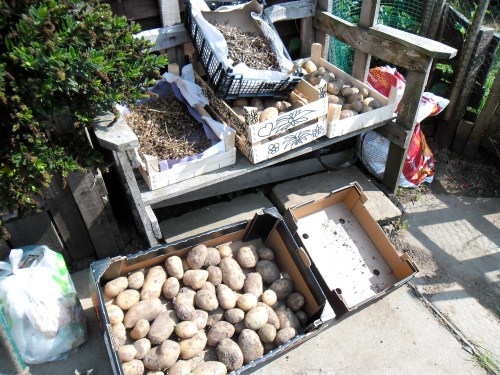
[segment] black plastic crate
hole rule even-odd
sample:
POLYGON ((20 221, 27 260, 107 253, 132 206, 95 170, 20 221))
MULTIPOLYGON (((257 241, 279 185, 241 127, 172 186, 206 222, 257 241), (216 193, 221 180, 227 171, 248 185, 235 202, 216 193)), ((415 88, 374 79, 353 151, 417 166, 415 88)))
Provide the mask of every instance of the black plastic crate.
MULTIPOLYGON (((230 5, 236 5, 243 4, 249 1, 250 0, 237 0, 233 1, 217 0, 206 0, 205 2, 211 10, 214 10, 218 8, 218 7, 230 5)), ((265 6, 266 4, 265 0, 260 0, 258 1, 261 5, 265 6)))
POLYGON ((240 74, 235 74, 231 68, 225 68, 222 63, 217 58, 212 47, 203 34, 201 29, 192 14, 192 6, 188 0, 186 10, 186 27, 201 62, 208 76, 208 80, 213 87, 216 96, 225 99, 232 99, 240 97, 273 97, 286 98, 300 81, 302 74, 294 71, 290 76, 283 80, 259 79, 249 79, 240 74))

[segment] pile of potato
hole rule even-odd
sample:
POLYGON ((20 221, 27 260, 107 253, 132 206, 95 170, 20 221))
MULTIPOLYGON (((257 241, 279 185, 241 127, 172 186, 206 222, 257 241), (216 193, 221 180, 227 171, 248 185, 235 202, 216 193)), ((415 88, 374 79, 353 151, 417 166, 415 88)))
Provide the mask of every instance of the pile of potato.
POLYGON ((250 244, 245 244, 234 251, 229 245, 221 245, 214 249, 201 244, 190 250, 186 257, 171 256, 161 265, 134 272, 107 282, 103 288, 104 296, 109 300, 106 306, 115 347, 126 375, 159 374, 179 375, 184 374, 226 374, 260 357, 294 337, 308 321, 308 316, 302 309, 305 302, 303 295, 294 291, 293 281, 277 267, 273 250, 265 247, 257 248, 250 244))
POLYGON ((382 105, 378 100, 370 96, 369 90, 365 88, 360 89, 354 86, 351 81, 346 81, 340 78, 335 77, 334 73, 326 71, 324 67, 318 67, 311 61, 309 60, 304 63, 303 68, 304 78, 312 85, 316 87, 323 87, 326 83, 328 100, 329 104, 341 105, 342 109, 340 115, 340 120, 357 115, 360 113, 365 113, 381 107, 382 105))

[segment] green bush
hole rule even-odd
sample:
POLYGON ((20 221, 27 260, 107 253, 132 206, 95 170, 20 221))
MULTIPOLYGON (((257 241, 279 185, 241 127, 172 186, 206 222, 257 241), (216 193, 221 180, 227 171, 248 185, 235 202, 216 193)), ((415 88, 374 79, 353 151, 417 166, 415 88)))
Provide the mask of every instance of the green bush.
POLYGON ((116 17, 111 13, 109 5, 92 0, 1 0, 0 6, 0 211, 17 209, 23 212, 37 209, 37 196, 43 195, 43 190, 50 182, 52 174, 59 173, 64 176, 69 172, 98 166, 102 159, 90 147, 84 132, 98 112, 112 109, 115 103, 130 104, 146 96, 146 88, 160 73, 160 69, 167 64, 166 57, 148 53, 149 41, 135 39, 132 35, 140 31, 139 25, 131 23, 124 17, 116 17), (51 125, 57 117, 65 114, 70 120, 71 134, 58 134, 51 125))

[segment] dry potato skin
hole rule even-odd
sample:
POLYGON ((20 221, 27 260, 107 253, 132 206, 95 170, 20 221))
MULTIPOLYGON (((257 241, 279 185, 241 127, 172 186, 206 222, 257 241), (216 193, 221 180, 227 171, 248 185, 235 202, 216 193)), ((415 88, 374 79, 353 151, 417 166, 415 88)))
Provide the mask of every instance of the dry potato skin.
POLYGON ((258 335, 255 331, 248 329, 244 329, 240 334, 238 340, 238 344, 241 349, 244 359, 244 363, 246 364, 256 359, 261 357, 264 353, 264 349, 262 344, 258 335))
POLYGON ((219 361, 223 363, 229 371, 235 370, 243 366, 244 359, 243 354, 240 348, 237 343, 232 340, 228 338, 220 341, 217 347, 217 354, 219 361))
POLYGON ((225 321, 219 321, 211 327, 208 332, 207 337, 208 341, 207 342, 209 346, 217 346, 220 341, 227 338, 231 338, 234 334, 235 330, 234 326, 230 323, 225 321))

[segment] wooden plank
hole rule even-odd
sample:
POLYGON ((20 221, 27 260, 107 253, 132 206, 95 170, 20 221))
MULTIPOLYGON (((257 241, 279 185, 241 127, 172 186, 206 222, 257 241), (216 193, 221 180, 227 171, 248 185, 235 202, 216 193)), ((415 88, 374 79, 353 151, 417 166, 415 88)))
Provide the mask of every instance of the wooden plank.
POLYGON ((152 209, 150 205, 145 207, 146 214, 151 224, 152 229, 155 236, 159 240, 163 238, 161 230, 157 218, 152 209))
POLYGON ((451 59, 456 55, 457 50, 442 43, 430 39, 415 35, 411 33, 380 24, 378 24, 369 28, 368 31, 370 34, 379 36, 383 38, 391 40, 398 43, 403 46, 420 52, 427 56, 439 59, 451 59))
POLYGON ((434 6, 433 12, 427 29, 425 35, 426 37, 431 39, 440 41, 440 38, 438 38, 438 32, 440 25, 446 21, 444 14, 445 10, 446 0, 437 0, 434 6))
POLYGON ((313 21, 312 17, 305 17, 300 20, 300 57, 306 57, 310 54, 311 46, 315 41, 315 37, 313 29, 313 21))
POLYGON ((331 35, 343 42, 349 45, 354 46, 365 53, 379 58, 408 70, 422 72, 426 72, 428 56, 421 51, 415 50, 407 45, 376 35, 370 34, 367 29, 361 28, 340 18, 324 12, 317 12, 315 19, 315 27, 322 31, 331 35))
MULTIPOLYGON (((319 43, 323 46, 322 57, 329 61, 330 42, 331 36, 323 31, 316 29, 316 35, 315 42, 319 43)), ((332 13, 333 3, 334 0, 318 0, 316 4, 316 10, 324 11, 328 13, 332 13)))
POLYGON ((183 24, 177 24, 177 25, 159 28, 143 31, 134 35, 134 37, 139 38, 143 38, 149 40, 154 46, 149 50, 153 51, 157 51, 167 49, 185 44, 190 42, 191 40, 183 24))
POLYGON ((163 27, 178 24, 181 22, 179 6, 179 0, 158 0, 159 6, 160 15, 163 27))
POLYGON ((426 37, 431 21, 435 6, 436 6, 437 1, 435 0, 427 0, 425 4, 425 8, 423 13, 421 25, 419 35, 426 37))
POLYGON ((45 191, 45 203, 65 247, 73 260, 78 261, 87 257, 95 257, 96 254, 86 226, 83 220, 77 205, 68 187, 63 185, 60 177, 53 176, 51 184, 45 191))
POLYGON ((301 19, 301 18, 310 17, 314 16, 315 4, 315 0, 306 0, 304 1, 293 1, 285 3, 276 4, 265 8, 263 12, 269 19, 273 23, 286 20, 301 19))
MULTIPOLYGON (((360 18, 358 25, 360 27, 367 28, 371 27, 375 25, 378 19, 379 12, 380 6, 380 0, 364 0, 362 3, 360 18)), ((352 72, 352 76, 362 82, 366 82, 370 65, 371 56, 364 52, 358 49, 355 50, 352 72)))
POLYGON ((458 124, 456 133, 452 148, 452 151, 460 155, 463 151, 466 143, 472 130, 474 123, 463 119, 461 119, 458 124))
POLYGON ((136 135, 126 122, 123 117, 117 118, 111 113, 107 113, 97 117, 93 125, 93 131, 101 146, 107 149, 119 152, 128 150, 139 146, 139 141, 136 135))
POLYGON ((119 250, 112 233, 111 227, 105 212, 101 195, 98 189, 95 185, 93 173, 79 173, 73 172, 68 175, 68 183, 76 203, 78 206, 83 219, 86 225, 97 255, 101 259, 107 257, 112 257, 119 254, 119 250))

